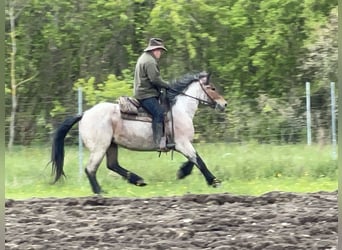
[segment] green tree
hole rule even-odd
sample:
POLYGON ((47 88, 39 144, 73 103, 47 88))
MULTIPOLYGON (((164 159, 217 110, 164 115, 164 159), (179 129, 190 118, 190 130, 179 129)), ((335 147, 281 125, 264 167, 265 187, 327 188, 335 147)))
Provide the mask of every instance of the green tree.
MULTIPOLYGON (((6 22, 6 124, 10 127, 12 107, 12 87, 23 81, 17 90, 18 103, 14 120, 21 127, 15 126, 14 144, 30 144, 39 133, 43 136, 40 140, 49 140, 48 136, 66 115, 77 112, 76 88, 80 83, 86 92, 86 105, 90 106, 97 101, 114 99, 120 94, 130 94, 135 63, 150 37, 155 36, 163 38, 169 50, 161 62, 162 75, 166 79, 172 79, 190 71, 206 70, 213 72, 213 82, 223 91, 227 99, 233 99, 225 116, 216 117, 200 111, 198 117, 201 122, 197 128, 204 133, 212 128, 211 124, 216 121, 223 125, 228 118, 237 126, 243 121, 240 127, 223 127, 219 129, 228 136, 232 134, 241 135, 241 131, 251 131, 246 126, 253 123, 246 120, 256 116, 265 118, 258 107, 259 96, 265 94, 271 99, 280 97, 284 106, 286 102, 292 107, 301 109, 291 103, 291 97, 303 94, 305 80, 309 79, 321 86, 325 78, 334 79, 335 49, 334 27, 333 19, 328 23, 328 17, 332 8, 338 4, 329 0, 307 0, 300 2, 293 0, 248 1, 244 0, 127 0, 103 1, 105 0, 65 1, 32 0, 28 2, 19 0, 7 0, 25 6, 16 17, 15 22, 16 35, 15 74, 16 83, 11 85, 11 63, 12 43, 10 18, 6 22), (320 27, 327 23, 326 29, 320 27), (245 109, 241 113, 242 105, 245 109)), ((207 133, 213 136, 209 140, 223 138, 213 133, 207 133)), ((287 119, 280 111, 271 114, 287 119)), ((6 4, 6 13, 9 14, 9 4, 6 4)), ((5 139, 9 140, 8 130, 5 139)), ((322 106, 322 113, 327 110, 322 106)), ((295 110, 299 115, 302 110, 295 110)))
POLYGON ((327 24, 321 26, 314 31, 310 37, 313 43, 310 43, 306 46, 307 50, 305 57, 300 60, 302 64, 300 77, 309 80, 307 81, 315 82, 319 83, 318 88, 322 86, 329 86, 329 82, 333 81, 336 82, 337 80, 338 58, 338 40, 337 36, 338 32, 338 25, 337 8, 333 8, 331 12, 327 24))

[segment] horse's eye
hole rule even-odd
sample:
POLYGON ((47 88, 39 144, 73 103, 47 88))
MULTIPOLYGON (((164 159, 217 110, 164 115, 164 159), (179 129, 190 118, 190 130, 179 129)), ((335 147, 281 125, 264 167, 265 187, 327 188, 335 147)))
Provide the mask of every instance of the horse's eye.
POLYGON ((215 91, 217 89, 214 87, 212 87, 211 90, 215 91))

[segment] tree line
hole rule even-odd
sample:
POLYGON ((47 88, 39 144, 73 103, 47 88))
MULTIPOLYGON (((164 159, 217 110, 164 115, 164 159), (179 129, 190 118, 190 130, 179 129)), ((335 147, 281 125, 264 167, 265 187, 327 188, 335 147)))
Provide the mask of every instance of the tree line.
MULTIPOLYGON (((233 99, 226 114, 218 116, 199 112, 198 117, 201 122, 195 125, 201 133, 209 132, 211 123, 218 120, 225 124, 206 137, 206 141, 221 140, 245 140, 252 130, 262 143, 268 141, 266 131, 253 131, 254 122, 266 125, 279 132, 280 140, 294 142, 302 141, 303 128, 295 124, 300 123, 304 112, 301 98, 293 98, 304 94, 306 81, 310 81, 317 97, 312 104, 317 106, 318 117, 328 113, 329 100, 327 95, 330 81, 337 81, 337 2, 326 0, 254 0, 130 0, 122 1, 86 0, 82 1, 70 0, 51 1, 43 0, 6 0, 5 48, 6 52, 5 84, 6 140, 9 144, 30 144, 35 133, 51 134, 66 115, 75 113, 75 103, 66 100, 74 99, 77 87, 82 86, 85 93, 85 108, 104 100, 114 101, 119 95, 131 95, 135 62, 151 37, 161 37, 169 50, 161 61, 161 74, 168 81, 188 72, 205 70, 213 73, 213 81, 228 100, 233 99), (290 130, 281 135, 282 127, 290 130)), ((320 126, 318 118, 317 125, 328 132, 329 127, 320 126)))

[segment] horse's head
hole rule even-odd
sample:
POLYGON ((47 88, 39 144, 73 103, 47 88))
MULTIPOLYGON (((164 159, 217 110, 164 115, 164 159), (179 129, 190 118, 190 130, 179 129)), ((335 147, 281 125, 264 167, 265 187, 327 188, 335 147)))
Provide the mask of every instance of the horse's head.
POLYGON ((224 97, 219 94, 214 86, 210 81, 210 74, 204 72, 193 74, 187 74, 178 79, 171 82, 171 89, 167 92, 167 96, 173 106, 176 101, 177 96, 185 96, 198 101, 203 104, 207 104, 222 111, 224 110, 228 103, 225 101, 224 97), (194 88, 189 88, 193 83, 194 88))
POLYGON ((203 95, 201 96, 201 100, 202 98, 205 104, 206 103, 212 106, 213 108, 218 109, 221 111, 223 111, 227 105, 227 101, 225 100, 223 96, 218 93, 215 87, 210 81, 210 73, 202 72, 199 75, 199 82, 203 90, 203 95))

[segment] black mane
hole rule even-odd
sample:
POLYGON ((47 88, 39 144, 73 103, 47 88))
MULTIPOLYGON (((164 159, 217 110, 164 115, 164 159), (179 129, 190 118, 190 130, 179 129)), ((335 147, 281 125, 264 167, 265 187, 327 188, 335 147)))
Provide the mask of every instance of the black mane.
POLYGON ((175 99, 177 95, 178 95, 186 89, 192 82, 197 81, 199 80, 200 76, 204 76, 208 74, 205 72, 200 72, 198 73, 188 73, 178 78, 171 81, 169 85, 170 85, 171 88, 172 89, 167 91, 167 97, 171 105, 172 105, 175 103, 175 99))

